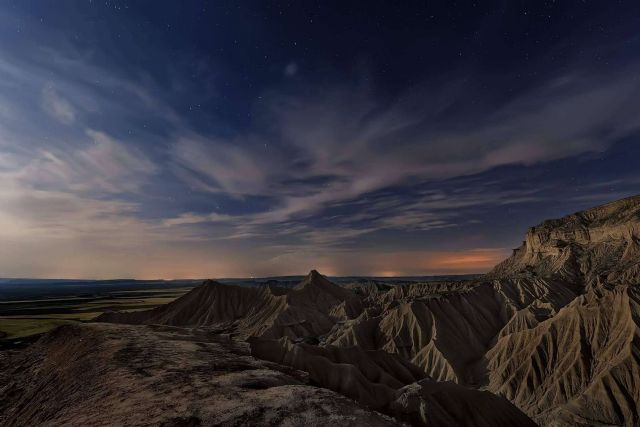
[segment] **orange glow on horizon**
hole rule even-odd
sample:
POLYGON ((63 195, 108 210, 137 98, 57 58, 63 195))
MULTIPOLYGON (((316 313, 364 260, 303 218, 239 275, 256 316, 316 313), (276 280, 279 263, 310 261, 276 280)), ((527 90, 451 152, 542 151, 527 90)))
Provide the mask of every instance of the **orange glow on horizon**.
MULTIPOLYGON (((154 250, 130 252, 103 252, 96 256, 91 252, 66 254, 62 251, 47 251, 49 263, 30 276, 34 278, 101 279, 131 278, 145 280, 158 280, 259 277, 305 275, 313 268, 328 276, 374 276, 387 277, 484 273, 510 255, 510 250, 501 248, 463 250, 459 251, 408 251, 378 252, 374 249, 357 252, 323 253, 294 253, 265 259, 260 254, 248 253, 242 258, 223 252, 214 254, 203 248, 181 248, 174 252, 154 250)), ((18 258, 22 254, 11 252, 18 258)), ((15 274, 12 277, 28 277, 15 274)))

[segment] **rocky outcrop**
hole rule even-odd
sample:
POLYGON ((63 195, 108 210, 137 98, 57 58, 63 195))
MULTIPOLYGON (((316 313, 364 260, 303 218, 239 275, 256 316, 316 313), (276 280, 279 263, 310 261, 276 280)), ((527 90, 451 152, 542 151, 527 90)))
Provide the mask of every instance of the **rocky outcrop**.
POLYGON ((522 246, 488 275, 497 291, 505 298, 513 315, 497 336, 496 344, 486 353, 489 390, 506 397, 542 425, 565 426, 619 425, 638 426, 640 409, 640 351, 638 334, 640 323, 639 301, 640 255, 638 240, 640 233, 640 197, 635 196, 544 223, 530 229, 522 246))
POLYGON ((382 351, 368 351, 355 346, 351 347, 315 346, 303 343, 295 344, 287 338, 276 340, 268 340, 256 338, 250 340, 251 354, 257 357, 308 372, 313 382, 347 396, 371 408, 382 409, 394 398, 395 390, 424 378, 426 374, 420 369, 396 355, 382 351))
POLYGON ((246 287, 222 284, 209 280, 173 302, 151 310, 125 313, 119 312, 106 313, 98 317, 97 321, 136 324, 158 324, 178 326, 208 326, 229 332, 241 337, 258 336, 269 338, 289 337, 293 339, 315 338, 330 331, 335 324, 358 316, 363 310, 361 299, 352 292, 332 283, 314 270, 297 286, 292 289, 269 287, 246 287))
POLYGON ((519 276, 557 277, 574 286, 590 286, 605 282, 609 283, 640 282, 639 268, 640 260, 640 196, 635 196, 573 214, 559 219, 549 220, 528 230, 522 246, 514 250, 513 256, 496 266, 488 276, 501 278, 519 276))
POLYGON ((509 427, 513 426, 524 427, 533 427, 537 425, 506 399, 485 391, 472 390, 450 382, 439 382, 426 379, 419 382, 411 384, 400 389, 396 393, 396 398, 390 405, 389 411, 398 419, 417 425, 445 427, 453 426, 468 427, 478 426, 509 427))
POLYGON ((419 289, 413 290, 411 285, 402 290, 388 291, 404 297, 387 303, 389 295, 382 295, 379 307, 354 320, 346 322, 327 335, 326 342, 336 346, 358 346, 368 349, 378 349, 400 355, 425 370, 428 375, 434 379, 455 381, 464 384, 474 384, 478 382, 477 365, 491 343, 493 338, 508 320, 501 313, 501 303, 492 287, 486 284, 466 287, 458 292, 448 292, 443 297, 441 288, 435 284, 430 286, 434 293, 426 293, 423 285, 415 285, 419 289))
POLYGON ((503 332, 496 344, 487 354, 490 380, 488 390, 506 397, 542 425, 637 425, 639 421, 640 405, 640 293, 636 287, 621 286, 606 290, 591 290, 576 299, 548 320, 503 332))
POLYGON ((47 334, 31 347, 14 354, 0 353, 0 426, 96 426, 117 425, 140 426, 303 425, 316 426, 387 426, 398 425, 395 420, 359 406, 356 402, 330 390, 312 386, 305 372, 251 357, 246 344, 230 341, 228 337, 179 328, 98 324, 64 326, 47 334))
POLYGON ((507 400, 487 392, 474 390, 449 382, 439 382, 426 378, 423 371, 397 355, 382 351, 365 351, 358 347, 321 347, 304 344, 294 344, 286 338, 279 340, 266 340, 257 338, 250 340, 251 355, 308 372, 313 382, 352 398, 368 407, 376 409, 417 426, 441 427, 450 426, 533 426, 537 425, 507 400))

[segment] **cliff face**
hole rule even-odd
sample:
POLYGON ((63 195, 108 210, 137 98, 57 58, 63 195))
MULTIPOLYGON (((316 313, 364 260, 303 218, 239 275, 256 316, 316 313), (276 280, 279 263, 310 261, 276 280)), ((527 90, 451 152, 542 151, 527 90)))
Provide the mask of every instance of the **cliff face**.
POLYGON ((529 229, 523 244, 511 257, 500 264, 487 276, 512 305, 513 315, 498 335, 495 343, 486 354, 489 390, 506 397, 541 425, 566 426, 616 425, 635 426, 640 422, 640 297, 639 293, 640 275, 640 197, 636 196, 542 223, 529 229), (536 283, 541 286, 533 298, 521 298, 524 290, 534 289, 536 283))
POLYGON ((548 277, 558 276, 570 282, 591 286, 601 283, 638 283, 640 279, 639 269, 640 257, 640 196, 634 196, 557 219, 548 220, 528 230, 522 246, 514 250, 514 255, 497 266, 487 276, 498 278, 531 276, 548 277))

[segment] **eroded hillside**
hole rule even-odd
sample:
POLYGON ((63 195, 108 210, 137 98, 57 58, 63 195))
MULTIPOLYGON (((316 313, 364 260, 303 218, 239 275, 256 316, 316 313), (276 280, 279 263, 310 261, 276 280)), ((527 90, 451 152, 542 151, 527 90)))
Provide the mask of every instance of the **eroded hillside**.
MULTIPOLYGON (((380 422, 391 422, 370 411, 375 410, 394 417, 396 421, 428 426, 462 425, 477 426, 543 425, 547 426, 638 425, 640 408, 640 259, 640 197, 633 197, 546 222, 529 230, 522 246, 482 279, 466 282, 440 282, 411 284, 389 287, 367 284, 344 288, 334 284, 314 270, 295 288, 225 286, 209 280, 170 304, 148 311, 103 314, 98 320, 102 322, 169 326, 207 331, 211 338, 224 336, 236 343, 247 341, 251 354, 283 372, 305 372, 310 382, 352 399, 339 401, 338 407, 350 401, 363 417, 380 422)), ((4 387, 0 396, 9 398, 4 410, 19 411, 14 400, 25 391, 4 387)), ((143 334, 150 326, 121 326, 131 334, 143 334)), ((33 347, 45 352, 55 333, 33 347)), ((96 330, 119 327, 95 325, 96 330)))

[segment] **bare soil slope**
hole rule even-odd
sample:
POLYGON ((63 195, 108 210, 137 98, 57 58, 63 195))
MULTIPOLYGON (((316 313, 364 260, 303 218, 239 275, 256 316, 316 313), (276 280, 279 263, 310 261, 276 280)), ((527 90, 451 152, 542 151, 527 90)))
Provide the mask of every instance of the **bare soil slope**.
POLYGON ((214 281, 207 281, 182 297, 171 303, 152 310, 127 313, 112 312, 101 315, 97 320, 107 322, 138 324, 159 324, 189 326, 214 326, 228 329, 243 337, 256 336, 275 338, 286 336, 295 339, 311 336, 318 336, 328 332, 336 323, 359 315, 363 309, 361 299, 350 291, 332 283, 314 270, 295 289, 288 289, 272 287, 246 287, 230 285, 223 285, 214 281))
POLYGON ((632 197, 544 223, 530 229, 522 246, 514 251, 513 256, 499 265, 489 274, 495 285, 518 309, 498 335, 496 342, 485 356, 489 377, 488 390, 505 396, 542 425, 575 426, 614 425, 637 426, 640 422, 640 288, 640 197, 632 197), (533 295, 518 299, 524 283, 533 295), (529 284, 543 284, 537 290, 529 284))
POLYGON ((305 344, 294 344, 286 338, 279 340, 266 340, 257 338, 250 341, 252 355, 308 372, 313 382, 352 398, 368 407, 373 408, 413 425, 426 426, 485 426, 489 427, 532 426, 537 425, 507 400, 493 394, 467 388, 451 382, 438 382, 426 377, 424 372, 398 355, 380 351, 365 351, 358 347, 343 348, 330 346, 322 347, 305 344))

